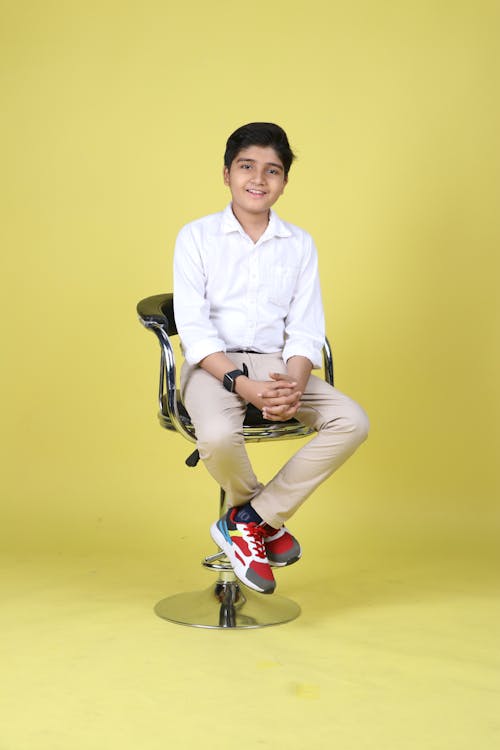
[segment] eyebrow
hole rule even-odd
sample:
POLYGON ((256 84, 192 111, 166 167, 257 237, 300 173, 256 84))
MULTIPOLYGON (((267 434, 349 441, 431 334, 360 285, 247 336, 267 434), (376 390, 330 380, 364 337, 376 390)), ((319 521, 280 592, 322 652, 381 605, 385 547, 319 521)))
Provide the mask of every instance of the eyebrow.
MULTIPOLYGON (((247 162, 256 163, 256 160, 253 159, 240 157, 240 158, 235 159, 237 163, 242 162, 247 162)), ((281 170, 284 171, 284 169, 282 165, 277 163, 272 162, 268 162, 267 161, 266 166, 271 166, 276 167, 281 170)))

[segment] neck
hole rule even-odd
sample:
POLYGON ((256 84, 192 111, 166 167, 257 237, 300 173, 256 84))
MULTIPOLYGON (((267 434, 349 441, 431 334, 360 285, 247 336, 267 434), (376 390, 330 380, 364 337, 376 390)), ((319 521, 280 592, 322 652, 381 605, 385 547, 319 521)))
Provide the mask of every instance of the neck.
POLYGON ((235 208, 233 204, 232 209, 233 213, 241 225, 248 236, 252 239, 255 244, 265 231, 269 223, 270 215, 270 211, 266 211, 262 213, 253 214, 245 212, 235 208))

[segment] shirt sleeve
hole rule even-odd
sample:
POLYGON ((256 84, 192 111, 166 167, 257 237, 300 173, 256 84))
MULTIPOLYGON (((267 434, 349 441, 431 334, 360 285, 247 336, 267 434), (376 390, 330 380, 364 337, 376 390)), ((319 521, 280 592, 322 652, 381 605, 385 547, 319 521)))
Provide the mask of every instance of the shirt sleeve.
POLYGON ((322 350, 325 339, 325 330, 324 315, 319 278, 317 252, 311 237, 307 235, 305 251, 295 290, 285 322, 285 343, 282 356, 285 363, 293 356, 305 356, 312 362, 314 368, 322 367, 322 350))
POLYGON ((201 238, 200 234, 193 225, 186 225, 180 232, 177 238, 174 254, 174 311, 176 323, 186 361, 193 366, 210 354, 221 351, 226 351, 225 342, 220 338, 216 329, 210 319, 210 311, 209 304, 206 298, 206 281, 201 250, 201 238))

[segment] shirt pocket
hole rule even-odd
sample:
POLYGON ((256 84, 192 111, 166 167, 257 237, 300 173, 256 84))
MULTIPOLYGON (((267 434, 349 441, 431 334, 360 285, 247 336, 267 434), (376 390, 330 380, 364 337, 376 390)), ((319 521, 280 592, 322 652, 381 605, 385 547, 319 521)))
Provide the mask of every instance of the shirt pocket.
POLYGON ((298 272, 298 268, 290 265, 276 265, 266 279, 266 292, 268 302, 284 309, 288 310, 292 298, 294 294, 298 272))

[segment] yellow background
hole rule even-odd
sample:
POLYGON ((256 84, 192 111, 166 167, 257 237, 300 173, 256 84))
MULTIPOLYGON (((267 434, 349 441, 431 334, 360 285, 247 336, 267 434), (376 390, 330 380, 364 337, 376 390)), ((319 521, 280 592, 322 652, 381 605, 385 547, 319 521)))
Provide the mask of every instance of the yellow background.
MULTIPOLYGON (((12 636, 18 652, 18 608, 29 610, 46 586, 32 581, 68 581, 61 572, 75 569, 78 580, 107 560, 109 576, 101 581, 102 600, 131 580, 145 610, 156 598, 209 580, 195 565, 209 543, 208 528, 216 513, 216 486, 201 467, 192 471, 182 464, 191 447, 179 437, 161 431, 156 422, 157 343, 136 321, 135 305, 139 298, 171 289, 172 250, 177 231, 187 221, 221 209, 229 199, 221 179, 223 147, 231 130, 252 119, 280 122, 298 156, 277 213, 312 232, 319 250, 328 332, 334 347, 337 385, 364 405, 373 423, 369 442, 302 508, 293 525, 307 552, 300 569, 283 574, 284 588, 313 613, 312 587, 364 608, 363 586, 382 601, 421 595, 426 604, 436 585, 473 596, 494 583, 498 534, 498 298, 499 198, 498 4, 494 2, 262 2, 76 2, 2 2, 1 43, 2 243, 2 525, 7 589, 12 592, 12 636), (403 566, 398 594, 383 589, 397 567, 403 566), (149 574, 159 580, 144 595, 149 574)), ((144 749, 160 747, 161 737, 147 736, 126 711, 102 715, 94 735, 74 731, 83 716, 75 702, 73 730, 44 715, 40 725, 49 747, 124 747, 141 735, 144 749), (122 722, 123 737, 113 734, 111 715, 122 722)), ((380 747, 352 712, 363 696, 351 692, 352 702, 342 708, 353 724, 327 724, 316 746, 380 747)), ((379 738, 398 747, 471 747, 464 725, 448 745, 446 716, 436 715, 432 746, 405 735, 406 718, 379 738)), ((307 618, 290 627, 245 636, 240 648, 261 648, 264 670, 280 661, 265 656, 267 648, 318 622, 307 618)), ((191 652, 195 638, 202 654, 213 634, 182 630, 153 619, 156 634, 191 652)), ((252 448, 260 474, 267 479, 294 446, 252 448)), ((293 679, 289 694, 311 706, 319 696, 314 678, 293 679)), ((13 720, 4 747, 20 750, 37 739, 13 720)), ((414 684, 398 715, 414 717, 414 684)), ((88 696, 101 681, 96 663, 88 673, 88 696)), ((25 673, 15 663, 12 684, 25 691, 25 673)), ((162 721, 147 704, 143 727, 162 721)), ((27 616, 26 639, 40 627, 27 616)), ((292 749, 307 742, 297 727, 292 749)), ((207 679, 216 679, 217 669, 206 664, 207 679)), ((322 617, 323 639, 333 638, 322 617)), ((148 701, 131 691, 126 700, 148 701)), ((339 685, 329 687, 329 707, 339 685)), ((393 612, 381 624, 394 627, 393 612)), ((66 630, 61 641, 74 642, 66 630)))

